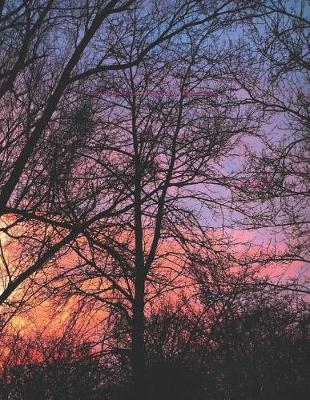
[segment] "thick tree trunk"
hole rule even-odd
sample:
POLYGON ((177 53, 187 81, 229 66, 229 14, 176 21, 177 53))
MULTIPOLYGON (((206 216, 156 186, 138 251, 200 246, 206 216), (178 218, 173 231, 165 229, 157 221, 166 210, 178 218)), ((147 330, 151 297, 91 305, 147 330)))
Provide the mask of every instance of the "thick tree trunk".
POLYGON ((137 273, 135 285, 135 297, 133 307, 132 341, 132 369, 133 373, 134 395, 134 400, 142 400, 146 399, 145 376, 145 357, 144 334, 144 292, 145 282, 144 278, 141 274, 137 273))

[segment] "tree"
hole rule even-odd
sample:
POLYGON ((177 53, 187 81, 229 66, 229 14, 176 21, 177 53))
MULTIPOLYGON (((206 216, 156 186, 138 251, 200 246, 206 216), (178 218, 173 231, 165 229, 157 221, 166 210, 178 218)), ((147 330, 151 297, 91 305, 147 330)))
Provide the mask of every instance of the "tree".
POLYGON ((286 241, 286 247, 272 257, 280 262, 297 260, 307 264, 309 260, 308 244, 309 238, 309 220, 307 215, 309 198, 309 154, 308 142, 309 120, 309 97, 306 89, 309 82, 309 47, 307 41, 307 34, 309 27, 308 8, 306 2, 298 1, 293 5, 288 2, 265 1, 261 6, 267 12, 248 26, 249 42, 244 51, 244 62, 237 79, 249 103, 258 105, 265 114, 266 125, 261 132, 261 144, 252 149, 251 161, 244 172, 256 185, 243 188, 249 200, 258 205, 253 213, 249 208, 249 217, 245 222, 249 226, 256 220, 256 227, 276 228, 282 242, 286 241), (244 72, 249 67, 254 72, 247 76, 244 72), (253 47, 256 57, 251 58, 253 47), (262 29, 259 28, 259 22, 263 22, 262 29))
MULTIPOLYGON (((197 57, 202 59, 201 67, 208 62, 201 57, 203 38, 229 26, 250 8, 227 1, 207 9, 195 2, 184 2, 162 6, 151 2, 146 12, 131 2, 111 2, 82 3, 80 8, 49 2, 43 10, 40 2, 22 4, 18 2, 4 6, 4 27, 9 33, 20 29, 15 17, 25 25, 13 46, 18 50, 3 65, 8 79, 4 78, 2 104, 4 127, 2 146, 2 185, 0 197, 2 214, 12 217, 1 230, 10 238, 6 245, 15 250, 7 257, 3 252, 6 286, 0 296, 1 304, 11 296, 13 301, 8 303, 10 309, 22 303, 18 288, 25 282, 31 282, 22 301, 25 305, 46 282, 45 274, 37 274, 42 268, 49 277, 63 276, 59 268, 54 269, 56 258, 62 259, 70 245, 79 257, 80 266, 97 268, 97 257, 104 258, 108 255, 108 271, 100 270, 100 277, 109 281, 111 286, 103 292, 114 291, 132 305, 133 371, 139 397, 143 388, 144 354, 143 346, 145 287, 147 273, 157 262, 159 245, 163 237, 169 236, 179 241, 186 240, 179 228, 186 225, 185 219, 191 218, 189 235, 195 229, 202 230, 193 213, 185 207, 173 208, 191 195, 190 190, 183 191, 183 199, 172 192, 194 185, 210 182, 208 166, 202 163, 228 149, 249 120, 249 116, 239 116, 235 123, 231 117, 235 104, 230 104, 217 110, 212 104, 208 116, 198 115, 209 108, 209 99, 189 98, 188 105, 185 90, 192 90, 206 80, 206 75, 197 70, 192 72, 197 57), (106 86, 109 71, 122 79, 126 89, 135 92, 141 82, 143 92, 154 90, 154 84, 164 85, 176 83, 178 92, 171 109, 166 98, 154 106, 133 95, 129 95, 129 116, 131 120, 129 136, 124 122, 105 118, 93 122, 90 111, 97 112, 80 92, 98 90, 98 81, 106 86), (173 64, 183 58, 179 55, 172 56, 177 44, 190 51, 178 69, 155 50, 158 45, 173 64), (65 34, 60 34, 59 43, 51 42, 51 35, 66 26, 70 26, 70 34, 65 42, 65 34), (154 226, 147 252, 143 243, 148 222, 154 226), (138 128, 137 123, 145 118, 138 112, 138 107, 146 108, 146 126, 138 128), (209 125, 210 137, 203 137, 202 125, 205 121, 209 125), (227 114, 222 123, 214 118, 220 110, 227 114), (105 55, 98 62, 94 52, 98 48, 105 55), (140 83, 134 77, 136 64, 142 79, 140 83), (169 73, 169 80, 158 79, 158 73, 169 73), (43 43, 49 46, 50 53, 40 53, 43 43), (106 242, 106 226, 114 243, 106 242), (194 40, 200 36, 201 47, 194 46, 194 40), (121 135, 113 137, 118 122, 121 135), (124 289, 120 280, 128 281, 128 291, 124 289), (190 121, 198 124, 194 132, 190 128, 190 121), (167 159, 160 160, 162 151, 169 154, 167 159), (124 150, 124 142, 132 148, 129 153, 124 150), (20 62, 18 58, 24 48, 26 53, 20 62), (31 61, 27 61, 31 51, 36 51, 31 61), (189 113, 188 121, 184 116, 185 107, 189 113), (194 103, 200 107, 196 116, 194 103), (91 80, 96 74, 95 86, 91 80), (159 122, 159 131, 153 132, 159 122), (196 151, 188 152, 193 145, 196 151), (148 73, 154 82, 149 82, 148 73), (182 46, 183 34, 186 39, 182 46)), ((100 110, 113 114, 117 108, 109 99, 100 110)), ((196 201, 211 203, 199 190, 196 201)), ((162 275, 154 278, 168 286, 170 279, 162 275)), ((216 181, 223 174, 213 171, 211 181, 216 181)), ((214 57, 209 68, 213 68, 217 61, 214 57)), ((103 302, 111 300, 107 292, 103 302)))
MULTIPOLYGON (((100 220, 89 229, 83 229, 84 239, 71 244, 79 260, 61 279, 65 295, 82 296, 121 314, 128 324, 127 334, 131 337, 132 374, 135 387, 135 398, 143 398, 145 391, 145 356, 144 327, 145 313, 155 299, 170 291, 190 287, 189 267, 195 254, 203 251, 209 258, 223 252, 226 244, 220 232, 207 222, 211 215, 220 215, 223 210, 236 207, 230 203, 226 190, 235 176, 225 176, 222 164, 234 151, 246 132, 255 134, 260 120, 252 108, 242 109, 238 98, 226 83, 224 92, 221 78, 223 62, 236 49, 224 45, 222 49, 213 48, 209 41, 226 32, 234 21, 231 10, 219 18, 210 19, 207 26, 188 31, 161 46, 160 51, 155 48, 143 62, 124 71, 109 74, 109 84, 97 77, 92 113, 97 116, 97 127, 92 130, 90 143, 79 150, 84 165, 91 165, 96 176, 87 175, 93 194, 85 196, 89 199, 96 198, 96 204, 101 206, 115 197, 122 212, 100 220), (105 178, 103 186, 98 177, 105 178)), ((119 36, 114 51, 123 63, 130 65, 145 34, 144 16, 134 11, 123 26, 124 31, 130 27, 131 35, 125 37, 119 23, 111 28, 119 36)), ((66 210, 77 210, 73 199, 67 196, 66 210)), ((237 9, 235 20, 241 19, 237 9)), ((84 215, 79 208, 77 215, 84 215)))
POLYGON ((40 400, 49 399, 77 399, 82 400, 102 398, 107 392, 109 388, 109 371, 99 358, 91 354, 92 343, 84 341, 82 335, 77 332, 57 336, 48 336, 41 332, 25 336, 17 332, 5 337, 1 342, 1 349, 5 355, 2 358, 0 386, 1 399, 36 399, 40 400))
MULTIPOLYGON (((122 331, 111 340, 112 344, 130 343, 130 348, 117 348, 118 354, 130 354, 135 398, 144 398, 147 381, 146 375, 145 321, 156 301, 172 293, 190 296, 195 290, 196 279, 211 280, 221 297, 223 289, 218 277, 229 278, 223 311, 233 304, 235 283, 252 278, 251 257, 242 260, 225 228, 232 228, 229 213, 252 215, 245 206, 261 199, 243 188, 244 181, 252 180, 252 165, 240 173, 245 155, 241 150, 249 137, 257 137, 266 106, 257 107, 257 101, 242 98, 243 80, 251 75, 248 68, 240 79, 240 64, 244 56, 244 48, 233 34, 241 20, 250 22, 267 14, 278 15, 281 11, 270 9, 270 3, 234 1, 173 1, 167 2, 98 1, 77 3, 51 1, 46 4, 39 1, 4 3, 3 30, 14 35, 5 35, 2 44, 4 50, 10 45, 16 51, 2 56, 3 77, 1 159, 0 211, 4 217, 0 232, 6 236, 1 249, 3 268, 3 290, 0 296, 0 303, 9 316, 20 307, 32 307, 37 297, 43 294, 60 298, 78 297, 95 306, 101 305, 121 325, 122 331), (232 273, 237 266, 245 267, 240 274, 232 273), (43 52, 43 46, 48 46, 49 52, 43 52), (234 162, 239 168, 229 166, 234 162)), ((255 215, 254 226, 262 226, 262 215, 255 215)))
MULTIPOLYGON (((57 137, 51 133, 64 116, 63 111, 76 101, 76 94, 80 89, 92 90, 91 80, 94 75, 104 75, 111 71, 120 71, 141 62, 152 49, 180 34, 187 29, 198 27, 221 16, 226 19, 234 9, 228 0, 206 13, 195 1, 175 2, 162 7, 156 2, 150 3, 142 14, 143 3, 136 4, 132 1, 108 1, 80 2, 76 8, 69 2, 51 1, 45 4, 39 1, 21 2, 2 2, 2 15, 1 20, 4 32, 1 51, 2 79, 1 116, 1 180, 0 207, 5 226, 0 229, 6 235, 16 227, 19 232, 22 225, 33 232, 27 239, 37 237, 41 232, 50 232, 48 239, 43 233, 39 240, 41 244, 37 250, 38 257, 30 256, 17 272, 7 271, 5 287, 0 297, 2 305, 20 285, 38 271, 61 250, 97 220, 126 211, 116 210, 116 204, 110 204, 108 208, 86 220, 86 216, 75 215, 65 218, 61 209, 64 205, 63 199, 57 199, 53 181, 47 181, 43 169, 47 168, 46 152, 50 152, 49 146, 57 137), (143 39, 130 63, 122 63, 113 51, 119 39, 115 31, 115 21, 122 25, 129 10, 139 11, 144 25, 143 39), (97 46, 103 56, 98 60, 97 46), (10 47, 13 51, 5 52, 10 47)), ((71 157, 76 155, 77 147, 70 148, 70 140, 80 141, 76 136, 67 141, 67 152, 62 153, 63 158, 71 151, 71 157)), ((124 28, 121 35, 124 39, 128 33, 124 28)))

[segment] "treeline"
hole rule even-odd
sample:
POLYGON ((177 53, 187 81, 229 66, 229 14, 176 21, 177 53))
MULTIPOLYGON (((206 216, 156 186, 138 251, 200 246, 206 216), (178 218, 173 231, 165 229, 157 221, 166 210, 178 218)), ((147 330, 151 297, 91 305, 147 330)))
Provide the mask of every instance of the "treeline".
MULTIPOLYGON (((301 298, 268 290, 250 295, 243 304, 231 308, 226 314, 212 313, 211 309, 194 310, 187 305, 163 303, 160 310, 149 317, 146 322, 146 374, 145 399, 164 399, 196 400, 266 399, 275 400, 308 399, 310 388, 309 364, 310 360, 310 319, 309 306, 301 298)), ((127 329, 128 340, 123 340, 122 346, 116 349, 101 349, 93 342, 83 340, 83 335, 71 332, 61 337, 49 337, 38 334, 28 338, 14 334, 2 341, 2 349, 7 346, 1 369, 0 394, 2 400, 118 400, 133 399, 130 360, 129 327, 114 325, 116 336, 127 329)))

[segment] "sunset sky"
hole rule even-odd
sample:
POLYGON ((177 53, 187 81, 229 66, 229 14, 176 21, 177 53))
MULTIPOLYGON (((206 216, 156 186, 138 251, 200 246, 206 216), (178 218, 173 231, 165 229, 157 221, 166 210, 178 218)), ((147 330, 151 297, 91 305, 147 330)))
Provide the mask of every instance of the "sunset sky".
POLYGON ((310 389, 304 366, 308 360, 308 340, 310 258, 309 253, 309 58, 310 6, 306 0, 140 0, 0 0, 0 367, 0 398, 4 400, 158 400, 307 399, 302 395, 310 389))

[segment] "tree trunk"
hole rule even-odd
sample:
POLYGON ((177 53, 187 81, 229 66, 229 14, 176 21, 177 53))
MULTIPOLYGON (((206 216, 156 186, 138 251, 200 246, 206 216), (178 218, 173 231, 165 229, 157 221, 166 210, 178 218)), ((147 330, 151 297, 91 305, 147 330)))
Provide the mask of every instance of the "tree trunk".
POLYGON ((134 395, 134 400, 142 400, 146 399, 145 376, 145 357, 144 334, 144 296, 145 280, 143 275, 137 271, 137 274, 135 284, 135 297, 133 307, 132 339, 132 369, 133 373, 134 395))

